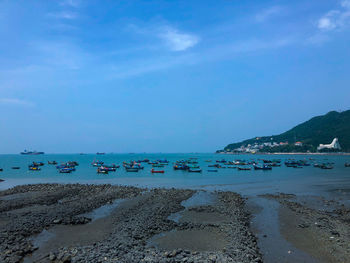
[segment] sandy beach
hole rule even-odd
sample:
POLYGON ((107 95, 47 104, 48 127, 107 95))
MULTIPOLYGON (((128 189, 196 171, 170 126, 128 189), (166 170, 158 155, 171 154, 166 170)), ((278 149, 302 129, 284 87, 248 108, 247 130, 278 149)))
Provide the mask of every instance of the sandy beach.
POLYGON ((149 189, 121 186, 104 185, 58 184, 36 184, 19 186, 0 192, 0 238, 1 262, 350 262, 350 237, 349 232, 350 210, 338 201, 309 196, 298 197, 290 194, 262 195, 251 201, 233 192, 212 192, 181 189, 149 189), (273 202, 273 211, 262 217, 262 212, 267 206, 262 202, 273 202), (277 224, 271 227, 264 226, 264 221, 275 224, 271 216, 277 214, 277 224), (273 233, 277 228, 279 232, 278 236, 273 233), (282 245, 286 241, 291 248, 282 245))

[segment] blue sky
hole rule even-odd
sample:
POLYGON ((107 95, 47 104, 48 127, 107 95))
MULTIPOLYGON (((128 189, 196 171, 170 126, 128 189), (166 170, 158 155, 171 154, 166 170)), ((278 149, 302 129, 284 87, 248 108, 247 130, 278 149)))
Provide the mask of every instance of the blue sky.
POLYGON ((349 110, 350 89, 350 0, 268 1, 121 1, 85 0, 30 1, 1 0, 0 5, 0 128, 0 153, 17 153, 25 148, 54 152, 213 152, 229 143, 256 136, 278 134, 316 115, 320 115, 332 110, 349 110))

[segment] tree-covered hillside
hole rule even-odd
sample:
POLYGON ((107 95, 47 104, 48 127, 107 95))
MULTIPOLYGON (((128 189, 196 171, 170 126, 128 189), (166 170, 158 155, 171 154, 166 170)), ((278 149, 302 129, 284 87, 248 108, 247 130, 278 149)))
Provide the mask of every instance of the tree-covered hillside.
POLYGON ((315 117, 279 135, 268 136, 262 137, 258 137, 240 142, 227 145, 224 149, 230 151, 244 145, 274 141, 275 142, 285 142, 287 141, 291 144, 297 141, 301 141, 303 144, 308 145, 315 150, 319 144, 329 144, 336 137, 338 138, 343 151, 350 151, 350 110, 342 112, 332 111, 324 115, 315 117))

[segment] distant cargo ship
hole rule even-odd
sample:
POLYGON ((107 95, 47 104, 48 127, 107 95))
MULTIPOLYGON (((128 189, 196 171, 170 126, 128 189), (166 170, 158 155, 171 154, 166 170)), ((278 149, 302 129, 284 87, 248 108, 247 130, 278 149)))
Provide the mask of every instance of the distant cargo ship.
POLYGON ((30 151, 25 150, 19 154, 26 155, 37 155, 44 154, 44 152, 30 151))

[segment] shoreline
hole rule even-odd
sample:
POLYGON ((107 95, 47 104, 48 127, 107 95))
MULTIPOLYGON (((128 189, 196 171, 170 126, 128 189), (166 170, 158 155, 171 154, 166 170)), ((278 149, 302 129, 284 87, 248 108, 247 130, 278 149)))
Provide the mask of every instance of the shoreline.
POLYGON ((341 153, 307 153, 299 152, 297 153, 293 152, 285 153, 281 152, 277 153, 263 153, 265 152, 251 153, 231 153, 226 152, 228 153, 217 153, 215 154, 230 155, 317 155, 334 156, 350 156, 350 153, 345 153, 347 152, 341 153))
POLYGON ((0 193, 0 251, 0 262, 7 262, 88 262, 202 262, 208 260, 222 262, 262 262, 256 239, 249 228, 250 216, 244 208, 244 199, 239 195, 232 192, 209 192, 181 189, 150 189, 108 185, 54 184, 21 185, 1 192, 0 193), (95 220, 91 215, 112 204, 117 205, 110 212, 95 220))
POLYGON ((254 197, 243 197, 235 192, 155 188, 139 188, 131 186, 68 184, 36 184, 17 186, 7 190, 0 191, 0 262, 7 262, 64 262, 95 262, 101 260, 105 262, 179 262, 204 261, 209 259, 213 262, 237 261, 242 262, 277 262, 281 259, 287 258, 284 262, 312 262, 312 258, 320 260, 328 259, 332 262, 345 262, 350 256, 350 250, 345 247, 350 241, 349 235, 350 209, 346 208, 339 200, 327 200, 320 196, 298 196, 291 194, 267 194, 254 197), (253 210, 247 203, 255 202, 253 210), (324 244, 322 251, 317 244, 324 244), (267 227, 265 223, 272 224, 272 228, 267 227), (275 219, 270 218, 272 214, 276 215, 275 219), (331 254, 333 250, 337 251, 336 255, 331 254))

